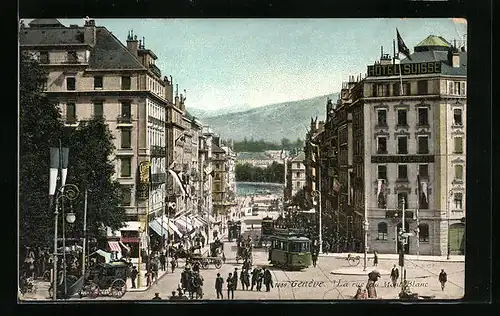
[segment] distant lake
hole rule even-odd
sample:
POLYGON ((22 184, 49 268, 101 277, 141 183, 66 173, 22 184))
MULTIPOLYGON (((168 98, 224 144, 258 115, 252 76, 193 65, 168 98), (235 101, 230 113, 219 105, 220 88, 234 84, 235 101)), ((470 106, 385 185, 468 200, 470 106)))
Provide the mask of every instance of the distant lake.
POLYGON ((237 192, 237 196, 245 196, 257 194, 263 194, 262 190, 263 191, 269 190, 270 194, 274 194, 281 195, 283 194, 284 185, 279 183, 255 182, 237 182, 236 184, 237 192))

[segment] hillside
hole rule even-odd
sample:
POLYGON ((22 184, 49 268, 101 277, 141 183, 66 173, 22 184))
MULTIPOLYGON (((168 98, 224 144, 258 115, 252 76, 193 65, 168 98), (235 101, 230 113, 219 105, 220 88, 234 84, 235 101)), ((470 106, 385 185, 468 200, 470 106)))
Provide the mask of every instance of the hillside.
POLYGON ((257 140, 262 138, 266 141, 278 142, 285 137, 293 141, 298 138, 305 139, 306 128, 309 129, 311 117, 318 117, 318 120, 324 120, 326 111, 326 106, 327 96, 335 102, 339 94, 335 93, 334 94, 326 95, 309 99, 277 104, 273 104, 235 113, 230 113, 214 116, 203 116, 210 112, 204 113, 188 108, 191 113, 200 118, 204 125, 210 126, 213 130, 224 138, 230 138, 237 141, 243 140, 244 138, 257 140))

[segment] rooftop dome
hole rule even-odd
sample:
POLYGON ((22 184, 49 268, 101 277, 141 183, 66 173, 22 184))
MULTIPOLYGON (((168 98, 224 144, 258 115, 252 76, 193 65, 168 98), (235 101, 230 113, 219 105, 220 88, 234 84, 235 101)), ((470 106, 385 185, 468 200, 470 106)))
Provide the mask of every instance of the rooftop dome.
POLYGON ((452 46, 451 44, 442 37, 440 36, 430 35, 414 47, 414 51, 416 52, 431 51, 448 51, 452 46))

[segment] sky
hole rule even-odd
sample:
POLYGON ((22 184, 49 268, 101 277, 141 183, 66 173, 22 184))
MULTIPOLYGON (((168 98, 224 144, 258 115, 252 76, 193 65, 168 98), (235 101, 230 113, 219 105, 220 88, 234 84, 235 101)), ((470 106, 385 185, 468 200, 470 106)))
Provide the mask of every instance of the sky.
MULTIPOLYGON (((315 97, 340 91, 341 84, 352 75, 364 74, 367 66, 379 58, 382 45, 385 53, 392 54, 397 28, 410 50, 429 35, 440 35, 450 41, 463 39, 467 31, 466 21, 462 19, 394 19, 96 19, 96 25, 105 26, 124 43, 130 29, 140 39, 145 38, 145 47, 152 50, 158 57, 156 63, 163 75, 172 76, 175 84, 179 84, 179 92, 186 90, 186 106, 209 110, 234 107, 248 108, 315 97)), ((83 25, 83 19, 59 19, 65 25, 74 24, 83 25)))

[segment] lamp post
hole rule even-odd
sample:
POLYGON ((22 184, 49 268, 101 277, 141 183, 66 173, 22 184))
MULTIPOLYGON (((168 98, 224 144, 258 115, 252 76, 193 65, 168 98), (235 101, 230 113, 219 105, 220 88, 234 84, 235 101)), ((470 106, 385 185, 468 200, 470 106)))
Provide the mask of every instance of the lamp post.
POLYGON ((451 259, 450 258, 450 246, 451 248, 450 241, 450 202, 453 195, 453 193, 451 189, 449 192, 449 195, 447 203, 447 209, 448 207, 447 214, 447 229, 448 233, 447 242, 447 260, 451 259))
MULTIPOLYGON (((319 252, 323 254, 323 248, 322 227, 322 207, 321 186, 321 163, 319 164, 318 173, 318 180, 319 178, 318 189, 320 189, 316 191, 318 195, 319 201, 319 235, 318 233, 319 241, 319 252)), ((317 160, 320 161, 321 157, 320 156, 320 149, 318 145, 314 143, 310 142, 311 146, 317 148, 318 158, 317 160)))
POLYGON ((66 264, 65 255, 66 251, 65 246, 65 221, 68 221, 68 223, 72 223, 76 220, 75 214, 71 211, 65 216, 63 204, 62 202, 65 198, 71 201, 76 199, 79 194, 79 190, 77 186, 72 184, 65 184, 60 187, 57 192, 55 198, 56 209, 54 213, 55 217, 55 222, 54 245, 55 249, 54 252, 55 256, 54 265, 53 288, 53 299, 56 300, 57 298, 57 278, 58 274, 57 267, 57 244, 58 236, 57 232, 58 222, 59 209, 61 209, 63 220, 62 224, 63 226, 62 230, 63 238, 62 237, 63 245, 63 268, 64 294, 66 294, 67 287, 66 280, 66 264))

